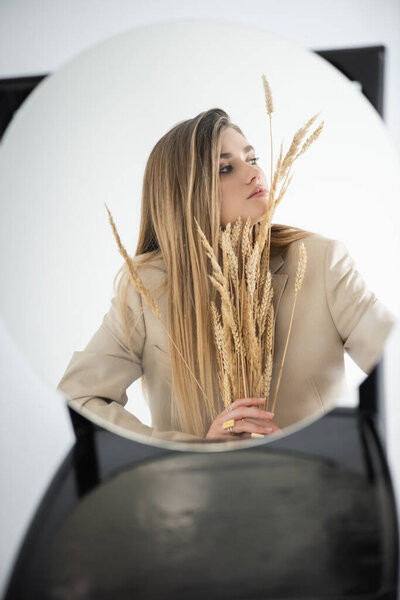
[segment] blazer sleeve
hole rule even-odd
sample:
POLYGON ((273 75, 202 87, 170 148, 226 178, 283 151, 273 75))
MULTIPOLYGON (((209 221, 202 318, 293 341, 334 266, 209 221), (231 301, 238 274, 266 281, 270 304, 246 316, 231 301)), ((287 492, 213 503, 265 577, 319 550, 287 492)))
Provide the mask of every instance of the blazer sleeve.
POLYGON ((356 268, 354 259, 350 255, 345 245, 337 240, 329 240, 326 250, 324 271, 325 275, 325 285, 327 301, 334 324, 344 344, 344 349, 362 370, 368 374, 379 360, 383 350, 384 343, 396 320, 395 316, 376 296, 368 287, 356 268))
POLYGON ((188 441, 198 440, 197 436, 177 431, 159 431, 144 424, 130 412, 124 408, 128 399, 125 389, 143 374, 141 358, 146 334, 141 298, 134 285, 129 285, 128 307, 129 322, 136 323, 129 341, 121 317, 120 304, 117 296, 112 297, 111 305, 99 328, 94 334, 83 351, 75 351, 57 388, 67 398, 68 404, 89 418, 94 414, 105 420, 118 426, 143 435, 161 439, 188 441))

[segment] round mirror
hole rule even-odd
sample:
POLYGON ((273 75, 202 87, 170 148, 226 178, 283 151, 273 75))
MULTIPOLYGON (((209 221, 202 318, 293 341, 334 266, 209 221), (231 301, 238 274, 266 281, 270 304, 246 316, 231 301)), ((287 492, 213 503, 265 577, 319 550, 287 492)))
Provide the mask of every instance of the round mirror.
MULTIPOLYGON (((110 309, 114 278, 122 263, 104 204, 109 207, 123 243, 132 256, 137 245, 140 225, 142 184, 147 161, 156 143, 176 125, 214 107, 223 108, 251 144, 270 184, 270 132, 261 74, 267 75, 274 102, 272 117, 273 155, 275 163, 282 140, 286 152, 296 131, 318 112, 325 125, 319 137, 294 165, 294 177, 272 220, 318 234, 304 239, 308 253, 306 276, 294 314, 275 416, 282 436, 319 418, 334 406, 341 394, 346 368, 348 388, 356 388, 377 361, 398 312, 399 294, 397 279, 386 277, 382 264, 390 256, 390 270, 396 274, 400 268, 399 225, 394 216, 400 189, 399 157, 379 116, 357 87, 327 62, 315 54, 263 30, 218 22, 180 22, 140 27, 113 37, 82 53, 44 80, 25 101, 6 131, 1 148, 0 189, 2 200, 1 239, 1 267, 6 286, 1 297, 1 309, 13 335, 35 368, 54 389, 59 383, 74 352, 85 361, 92 352, 87 345, 110 309), (322 348, 333 342, 339 363, 321 365, 322 348), (323 305, 325 322, 316 315, 323 305)), ((75 397, 89 396, 109 405, 114 383, 118 388, 117 411, 124 411, 127 426, 116 416, 90 410, 90 403, 76 403, 77 410, 121 434, 154 444, 194 441, 167 425, 172 412, 169 388, 170 359, 166 340, 150 330, 142 353, 143 363, 125 381, 128 404, 122 405, 124 390, 114 380, 102 381, 102 366, 96 361, 95 386, 85 393, 77 384, 75 397), (142 393, 141 380, 145 381, 149 396, 142 393)), ((282 356, 285 351, 284 335, 290 323, 299 240, 274 258, 277 308, 275 344, 282 356)), ((118 373, 125 357, 116 357, 111 348, 96 349, 114 360, 110 373, 118 373)), ((259 444, 275 437, 266 435, 263 440, 229 441, 223 449, 238 444, 259 444)), ((149 307, 144 309, 144 326, 155 323, 149 307)), ((88 371, 80 362, 78 379, 87 382, 88 371)), ((214 449, 214 444, 187 444, 187 448, 214 449)), ((272 384, 277 382, 280 363, 278 354, 272 384)), ((165 271, 165 261, 160 261, 158 273, 165 271)))

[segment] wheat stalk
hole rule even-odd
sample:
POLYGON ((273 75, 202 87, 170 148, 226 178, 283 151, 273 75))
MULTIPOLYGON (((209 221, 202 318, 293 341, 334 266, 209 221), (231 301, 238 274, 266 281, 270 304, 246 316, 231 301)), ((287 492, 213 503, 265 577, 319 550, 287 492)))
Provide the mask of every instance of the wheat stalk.
POLYGON ((295 292, 294 299, 288 332, 284 349, 281 365, 279 372, 272 408, 272 412, 274 412, 276 402, 278 393, 285 359, 289 340, 292 326, 293 319, 297 297, 299 293, 303 283, 306 268, 307 260, 307 256, 305 247, 302 241, 299 248, 299 254, 298 263, 295 281, 295 292))

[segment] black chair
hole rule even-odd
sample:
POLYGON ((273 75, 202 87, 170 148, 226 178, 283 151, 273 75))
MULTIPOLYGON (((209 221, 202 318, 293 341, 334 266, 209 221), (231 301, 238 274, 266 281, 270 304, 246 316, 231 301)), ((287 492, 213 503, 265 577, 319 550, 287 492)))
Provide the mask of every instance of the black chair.
POLYGON ((360 388, 360 402, 357 408, 337 407, 319 420, 288 436, 262 445, 225 452, 191 452, 153 447, 123 438, 95 425, 74 411, 70 410, 77 441, 51 483, 33 520, 14 567, 5 600, 116 599, 285 599, 397 599, 398 581, 398 523, 391 480, 378 426, 381 365, 378 365, 360 388))

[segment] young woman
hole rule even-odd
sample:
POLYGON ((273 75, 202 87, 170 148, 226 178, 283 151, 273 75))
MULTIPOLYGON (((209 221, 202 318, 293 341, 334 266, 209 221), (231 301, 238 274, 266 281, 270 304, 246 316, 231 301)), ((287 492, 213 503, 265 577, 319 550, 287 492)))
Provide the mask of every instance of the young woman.
POLYGON ((335 401, 345 389, 344 350, 367 374, 378 361, 385 340, 395 320, 394 315, 368 290, 343 243, 298 228, 272 224, 270 267, 274 291, 275 325, 274 360, 271 390, 275 388, 291 315, 299 245, 303 240, 307 253, 307 269, 298 299, 274 415, 260 407, 265 400, 257 398, 239 398, 225 409, 218 388, 215 351, 210 309, 215 293, 209 281, 210 265, 197 233, 195 218, 221 261, 218 239, 219 229, 241 217, 252 217, 250 235, 255 235, 268 205, 268 185, 253 148, 240 130, 222 109, 211 109, 176 125, 159 140, 150 154, 144 174, 140 231, 134 260, 143 281, 159 305, 163 322, 202 388, 205 396, 170 342, 166 332, 132 282, 124 263, 117 275, 116 293, 102 323, 83 351, 75 352, 58 387, 68 399, 70 405, 89 417, 95 415, 126 429, 155 438, 188 441, 234 440, 273 433, 309 417, 315 418, 333 408, 335 401), (126 388, 140 376, 151 413, 152 427, 146 426, 124 408, 127 401, 126 388), (223 422, 234 418, 234 426, 224 430, 223 422))

